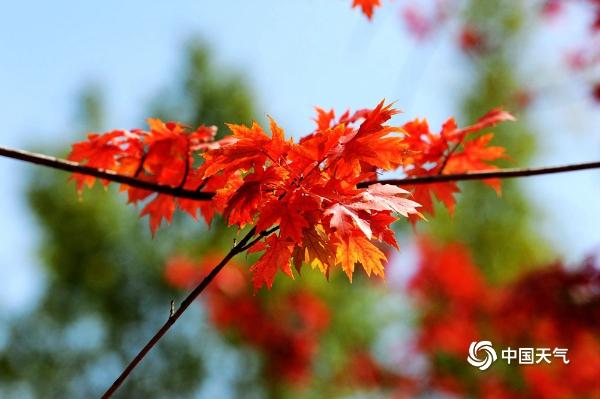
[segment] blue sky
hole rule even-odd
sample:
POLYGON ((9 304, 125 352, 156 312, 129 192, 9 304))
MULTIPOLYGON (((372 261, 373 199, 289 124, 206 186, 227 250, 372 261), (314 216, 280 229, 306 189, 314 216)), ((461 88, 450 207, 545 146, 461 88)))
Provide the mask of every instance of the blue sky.
MULTIPOLYGON (((272 115, 292 134, 297 136, 310 130, 313 105, 342 109, 372 106, 383 98, 396 101, 409 117, 427 116, 435 127, 448 115, 457 114, 456 101, 467 89, 468 67, 448 40, 417 44, 408 38, 399 23, 396 6, 389 5, 370 23, 349 6, 350 0, 254 1, 243 0, 212 2, 193 0, 163 2, 133 1, 76 2, 64 0, 45 2, 27 0, 0 5, 3 18, 0 30, 0 116, 4 126, 0 130, 0 144, 33 149, 44 143, 68 142, 86 132, 74 132, 73 119, 76 94, 89 82, 97 82, 105 88, 108 111, 107 127, 124 128, 139 126, 148 104, 157 91, 173 80, 180 66, 183 43, 198 34, 214 49, 216 63, 244 74, 256 92, 259 109, 272 115)), ((576 29, 553 26, 544 28, 544 34, 530 45, 531 63, 521 62, 521 74, 550 87, 548 99, 532 110, 531 122, 544 134, 536 165, 586 161, 600 158, 600 110, 585 100, 582 85, 561 86, 562 71, 556 49, 581 34, 576 29)), ((28 166, 0 158, 0 223, 0 312, 29 305, 44 282, 36 270, 36 228, 20 194, 28 166)), ((571 260, 579 259, 600 243, 600 209, 600 174, 596 172, 527 180, 527 190, 546 214, 540 221, 540 230, 571 260)))

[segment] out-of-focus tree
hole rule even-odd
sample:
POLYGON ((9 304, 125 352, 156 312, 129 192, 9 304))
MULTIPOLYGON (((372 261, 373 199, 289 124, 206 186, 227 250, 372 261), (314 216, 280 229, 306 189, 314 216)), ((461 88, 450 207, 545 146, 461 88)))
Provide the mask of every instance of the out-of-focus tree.
MULTIPOLYGON (((519 123, 495 127, 495 139, 498 144, 505 147, 510 156, 505 165, 526 165, 533 153, 536 138, 527 124, 527 114, 519 95, 524 88, 515 69, 515 60, 520 60, 519 52, 524 50, 523 46, 531 32, 526 21, 527 11, 521 2, 506 0, 498 2, 487 2, 471 1, 463 8, 462 23, 476 30, 486 44, 477 53, 470 53, 473 83, 465 82, 471 89, 464 102, 464 119, 473 121, 482 111, 501 104, 519 117, 519 123)), ((522 190, 522 183, 508 180, 503 182, 501 199, 496 198, 496 193, 478 184, 463 184, 461 201, 453 217, 437 217, 429 224, 435 236, 444 240, 465 242, 472 250, 477 264, 484 269, 487 278, 497 283, 514 277, 522 270, 548 261, 552 255, 535 231, 534 225, 539 215, 522 190)))
POLYGON ((175 82, 174 86, 168 86, 157 96, 152 101, 150 114, 165 120, 176 120, 195 127, 202 125, 218 125, 220 136, 227 132, 222 123, 249 123, 257 116, 254 109, 254 100, 241 75, 225 70, 215 65, 211 53, 206 46, 195 40, 189 42, 185 53, 186 61, 181 72, 182 79, 175 82))
MULTIPOLYGON (((0 354, 0 397, 96 397, 103 391, 154 329, 168 317, 170 302, 177 294, 164 283, 163 266, 166 253, 174 248, 196 251, 227 240, 213 233, 214 242, 201 239, 204 229, 201 224, 190 225, 176 219, 167 234, 160 234, 152 241, 145 225, 132 210, 120 205, 115 192, 96 189, 78 200, 72 185, 67 186, 65 174, 36 170, 31 179, 28 192, 29 203, 41 228, 40 259, 47 276, 47 287, 34 312, 13 321, 6 344, 0 354)), ((225 122, 248 122, 254 113, 251 93, 238 75, 226 73, 211 63, 210 52, 203 45, 191 44, 186 50, 182 78, 172 82, 180 88, 170 93, 160 114, 167 119, 183 120, 192 125, 202 122, 221 126, 225 122)), ((209 330, 203 331, 204 341, 200 338, 202 326, 195 314, 171 332, 119 393, 118 397, 190 397, 204 387, 203 352, 211 338, 209 330)), ((101 85, 93 85, 88 88, 80 99, 77 120, 83 131, 102 129, 104 115, 101 85)))
MULTIPOLYGON (((429 223, 430 230, 437 239, 453 243, 435 251, 427 244, 420 254, 421 260, 409 294, 419 319, 415 326, 413 347, 401 341, 403 351, 386 356, 387 364, 364 348, 348 365, 349 380, 353 380, 357 389, 393 397, 427 397, 438 394, 458 395, 462 397, 596 397, 600 391, 593 371, 600 360, 600 349, 596 318, 598 273, 593 261, 585 261, 578 270, 569 272, 555 264, 546 262, 554 255, 536 234, 534 223, 538 216, 517 182, 506 181, 503 185, 503 199, 495 200, 495 193, 479 185, 462 185, 463 193, 453 217, 439 215, 429 223), (563 365, 559 358, 551 365, 517 366, 497 365, 487 373, 477 373, 465 360, 470 342, 489 339, 498 347, 568 347, 577 364, 563 365), (419 359, 425 364, 417 375, 406 373, 402 368, 419 359), (466 243, 468 248, 454 244, 456 240, 466 243)), ((514 164, 526 164, 534 149, 534 135, 527 126, 525 88, 520 81, 515 63, 529 34, 528 15, 521 2, 510 1, 492 2, 469 1, 460 22, 477 34, 477 46, 461 47, 472 60, 473 84, 464 104, 464 117, 471 121, 483 110, 500 103, 519 116, 520 123, 496 129, 498 142, 507 148, 514 164)))
POLYGON ((415 274, 408 284, 409 292, 421 317, 420 327, 415 331, 413 346, 402 343, 388 354, 397 364, 408 364, 416 359, 426 359, 427 364, 418 375, 409 373, 401 367, 390 367, 379 362, 370 354, 358 351, 345 371, 356 388, 382 393, 387 397, 428 397, 429 394, 484 398, 596 398, 600 393, 597 371, 600 366, 600 336, 598 332, 600 296, 600 275, 597 259, 589 258, 575 270, 568 270, 561 264, 549 264, 522 274, 511 282, 500 286, 494 286, 487 283, 479 267, 474 264, 466 247, 457 243, 438 245, 424 239, 420 243, 420 260, 415 274), (489 356, 490 362, 481 373, 465 361, 473 341, 490 341, 497 355, 497 359, 483 349, 472 355, 483 361, 489 356), (519 348, 531 348, 531 362, 519 352, 519 348))

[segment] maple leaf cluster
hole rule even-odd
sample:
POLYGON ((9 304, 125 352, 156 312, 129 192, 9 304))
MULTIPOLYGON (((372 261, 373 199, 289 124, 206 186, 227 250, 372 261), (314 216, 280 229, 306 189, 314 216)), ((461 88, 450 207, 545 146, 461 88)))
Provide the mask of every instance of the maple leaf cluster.
MULTIPOLYGON (((68 159, 95 168, 113 171, 122 175, 135 177, 143 181, 189 190, 210 191, 218 179, 204 179, 195 165, 194 154, 222 144, 226 141, 214 141, 217 130, 214 126, 201 126, 193 132, 181 124, 173 122, 164 123, 157 119, 148 119, 150 130, 116 130, 103 134, 88 134, 88 140, 73 144, 68 159)), ((148 215, 150 219, 150 227, 153 235, 164 219, 170 223, 177 207, 196 219, 199 211, 209 224, 215 212, 211 203, 175 197, 121 184, 121 191, 127 191, 128 203, 136 204, 146 200, 140 216, 148 215)), ((91 188, 95 183, 95 177, 75 173, 73 177, 80 193, 84 187, 91 188)), ((109 181, 103 181, 104 186, 108 185, 109 181)))
MULTIPOLYGON (((503 147, 489 145, 494 136, 491 132, 474 138, 469 137, 474 133, 505 121, 515 121, 514 117, 508 113, 499 109, 494 109, 478 120, 475 124, 460 129, 453 118, 448 119, 443 125, 439 133, 432 133, 426 120, 415 119, 401 126, 406 133, 405 142, 413 155, 411 160, 405 169, 407 176, 412 177, 432 176, 446 174, 464 173, 475 170, 494 170, 498 168, 489 162, 507 157, 503 147)), ((454 211, 456 202, 454 195, 460 191, 455 181, 410 187, 414 200, 422 206, 421 211, 426 213, 433 214, 434 210, 432 197, 434 196, 444 204, 451 213, 454 211)), ((500 179, 488 179, 483 181, 499 193, 500 189, 500 179)))
MULTIPOLYGON (((308 290, 303 288, 277 293, 267 301, 253 294, 248 273, 238 264, 234 264, 222 270, 209 287, 204 298, 212 324, 222 331, 227 332, 264 354, 268 375, 294 385, 302 385, 309 379, 314 356, 317 352, 319 341, 329 324, 330 310, 320 298, 308 290)), ((165 279, 173 286, 186 289, 196 285, 223 256, 209 253, 198 262, 179 256, 169 260, 165 268, 165 279)))
POLYGON ((406 217, 417 212, 418 204, 407 198, 408 191, 391 185, 374 184, 366 188, 356 188, 359 183, 376 177, 376 170, 393 170, 404 163, 407 151, 400 128, 384 125, 397 111, 381 102, 375 109, 346 113, 336 120, 333 111, 318 110, 317 130, 296 143, 285 138, 282 130, 272 119, 270 123, 271 138, 256 123, 252 126, 229 125, 234 137, 231 144, 207 152, 202 170, 205 177, 225 176, 227 183, 217 191, 214 202, 230 225, 244 226, 255 223, 258 231, 264 231, 274 225, 279 225, 279 234, 269 236, 250 251, 264 251, 263 255, 251 269, 254 273, 254 285, 258 288, 265 284, 270 287, 278 269, 292 277, 291 262, 299 272, 304 262, 328 275, 330 269, 339 264, 351 280, 356 262, 361 264, 367 274, 383 275, 384 254, 372 241, 378 241, 397 246, 390 224, 396 220, 394 213, 406 217))
MULTIPOLYGON (((279 270, 293 278, 292 264, 299 273, 304 263, 328 275, 330 270, 339 265, 351 281, 356 263, 360 264, 367 275, 383 276, 386 256, 377 243, 398 247, 390 225, 400 217, 410 218, 413 222, 420 217, 419 206, 427 213, 433 213, 432 194, 438 197, 451 211, 454 207, 454 195, 458 190, 455 182, 409 187, 415 200, 410 199, 411 192, 395 185, 377 183, 378 172, 401 169, 410 177, 493 169, 489 162, 504 156, 504 148, 488 145, 493 135, 488 134, 467 141, 466 137, 479 130, 513 117, 502 111, 495 109, 474 125, 459 129, 453 119, 447 121, 439 134, 430 133, 426 120, 416 120, 399 127, 386 124, 397 111, 382 101, 374 108, 345 113, 336 118, 334 110, 317 109, 316 130, 296 142, 286 138, 282 129, 270 118, 270 136, 256 122, 251 126, 229 124, 232 135, 214 142, 215 129, 203 126, 193 132, 178 123, 150 120, 150 130, 115 131, 100 135, 90 135, 87 141, 75 144, 69 158, 74 161, 167 186, 214 193, 211 201, 183 199, 122 185, 132 203, 144 202, 142 215, 149 215, 153 233, 163 220, 170 222, 177 207, 196 218, 199 210, 209 224, 216 213, 222 214, 228 225, 242 229, 253 224, 256 241, 250 252, 264 252, 252 269, 255 288, 272 285, 276 274, 279 270)), ((93 185, 94 177, 74 175, 79 188, 93 185)), ((495 189, 499 190, 499 181, 488 181, 495 189)))

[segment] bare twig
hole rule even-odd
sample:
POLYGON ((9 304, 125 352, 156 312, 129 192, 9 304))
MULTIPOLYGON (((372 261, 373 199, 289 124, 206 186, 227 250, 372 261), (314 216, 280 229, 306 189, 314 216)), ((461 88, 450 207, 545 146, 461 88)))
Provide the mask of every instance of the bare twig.
MULTIPOLYGON (((70 161, 49 156, 0 146, 0 156, 6 157, 65 171, 87 175, 127 185, 181 198, 200 200, 209 200, 215 195, 211 192, 203 192, 147 182, 134 177, 118 174, 112 171, 93 168, 70 161)), ((600 169, 600 161, 548 167, 528 168, 508 168, 496 170, 470 172, 459 174, 436 175, 428 176, 397 179, 386 179, 374 181, 362 182, 358 186, 364 188, 376 183, 402 186, 419 185, 455 181, 482 180, 496 178, 502 179, 535 176, 593 169, 600 169)))
MULTIPOLYGON (((251 245, 255 244, 257 240, 251 240, 256 234, 256 229, 252 228, 225 256, 210 272, 184 299, 176 311, 172 311, 164 324, 153 336, 131 361, 104 394, 103 399, 110 398, 114 394, 140 362, 147 354, 160 340, 164 335, 186 310, 190 305, 204 290, 231 259, 238 254, 250 248, 251 245)), ((256 237, 262 238, 267 236, 276 230, 276 227, 260 233, 256 237)))
POLYGON ((263 238, 267 237, 268 236, 279 229, 279 226, 275 226, 270 229, 260 232, 258 236, 253 240, 249 242, 244 246, 241 249, 241 251, 244 251, 250 248, 263 238))

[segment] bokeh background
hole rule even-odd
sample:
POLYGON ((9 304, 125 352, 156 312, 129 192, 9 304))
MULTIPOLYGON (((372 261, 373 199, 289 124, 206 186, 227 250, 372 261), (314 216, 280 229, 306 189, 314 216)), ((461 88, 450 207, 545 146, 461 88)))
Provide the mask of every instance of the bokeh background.
MULTIPOLYGON (((410 2, 385 0, 371 22, 345 0, 262 1, 82 2, 20 2, 2 5, 0 32, 0 144, 64 156, 72 142, 84 139, 86 132, 145 126, 144 118, 155 116, 192 125, 215 124, 224 132, 223 122, 264 122, 268 112, 295 138, 312 131, 313 106, 340 110, 372 107, 385 97, 404 111, 395 122, 426 116, 435 129, 451 114, 464 124, 472 122, 492 107, 503 106, 518 116, 519 122, 494 129, 498 141, 513 157, 504 166, 536 166, 589 161, 600 159, 600 34, 594 26, 598 5, 593 1, 442 1, 410 2)), ((600 173, 594 171, 506 181, 501 198, 478 183, 464 183, 454 217, 440 209, 437 217, 418 226, 418 235, 409 226, 397 226, 403 250, 390 258, 386 282, 359 278, 351 285, 337 273, 328 281, 309 272, 292 282, 280 277, 272 291, 252 295, 245 283, 248 260, 242 258, 174 328, 125 385, 119 397, 487 397, 593 397, 600 394, 599 291, 597 256, 600 242, 600 173), (469 342, 489 338, 501 345, 568 346, 577 360, 569 368, 534 366, 527 368, 496 366, 485 375, 465 362, 469 342)), ((78 198, 66 175, 0 158, 0 397, 17 398, 98 396, 168 314, 170 299, 181 300, 187 287, 230 246, 235 232, 214 225, 210 230, 181 216, 151 239, 147 225, 116 191, 97 189, 78 198)))

